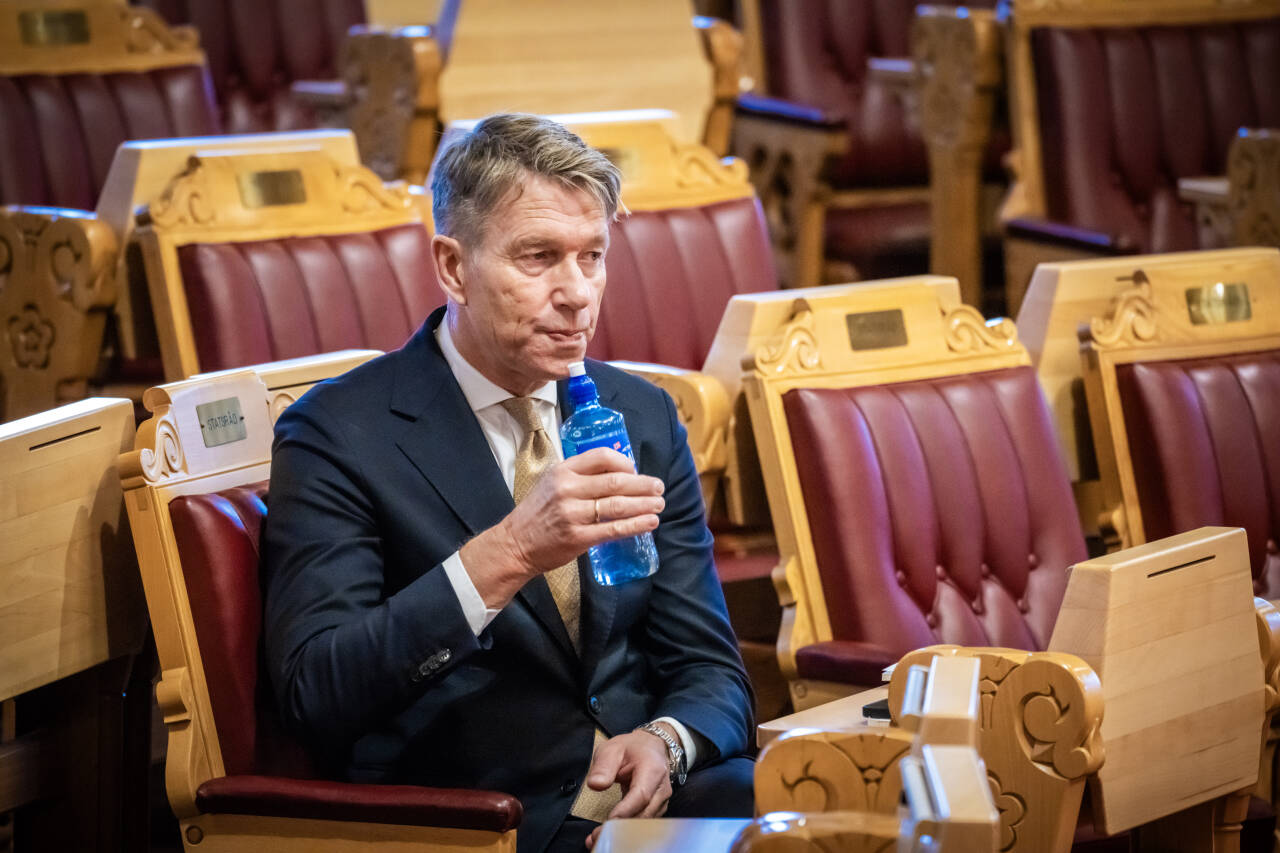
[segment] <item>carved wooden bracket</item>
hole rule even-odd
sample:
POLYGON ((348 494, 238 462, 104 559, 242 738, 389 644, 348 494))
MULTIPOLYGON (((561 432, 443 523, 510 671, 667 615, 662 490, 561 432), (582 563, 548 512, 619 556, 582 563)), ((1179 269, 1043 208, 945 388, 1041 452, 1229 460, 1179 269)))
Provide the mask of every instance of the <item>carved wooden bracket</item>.
POLYGON ((107 313, 116 298, 114 271, 118 245, 113 231, 90 214, 77 211, 11 207, 0 210, 0 336, 3 346, 0 362, 4 382, 3 419, 10 419, 50 408, 86 395, 88 380, 97 367, 107 313))
POLYGON ((914 735, 902 729, 878 727, 854 732, 817 732, 803 731, 784 734, 769 745, 760 756, 755 773, 756 806, 758 811, 824 812, 846 810, 894 814, 903 788, 897 762, 911 749, 914 735))
POLYGON ((1019 346, 1016 325, 1009 318, 996 318, 987 322, 978 310, 968 305, 961 305, 949 310, 943 310, 943 322, 947 346, 953 352, 966 354, 973 353, 1011 351, 1019 346))
POLYGON ((1136 343, 1153 341, 1158 333, 1156 305, 1153 298, 1151 285, 1145 273, 1139 269, 1133 273, 1134 284, 1116 296, 1107 315, 1099 318, 1093 318, 1088 326, 1081 328, 1081 342, 1090 342, 1104 348, 1132 345, 1136 343))
POLYGON ((787 322, 776 335, 757 350, 743 357, 742 365, 745 370, 753 370, 763 374, 801 373, 820 370, 822 366, 821 355, 817 339, 814 313, 805 299, 797 299, 793 307, 792 319, 787 322))
POLYGON ((714 100, 704 128, 703 144, 719 157, 729 154, 736 99, 740 93, 743 68, 744 40, 742 34, 726 21, 717 18, 697 17, 693 20, 702 40, 704 52, 713 69, 713 82, 714 100))

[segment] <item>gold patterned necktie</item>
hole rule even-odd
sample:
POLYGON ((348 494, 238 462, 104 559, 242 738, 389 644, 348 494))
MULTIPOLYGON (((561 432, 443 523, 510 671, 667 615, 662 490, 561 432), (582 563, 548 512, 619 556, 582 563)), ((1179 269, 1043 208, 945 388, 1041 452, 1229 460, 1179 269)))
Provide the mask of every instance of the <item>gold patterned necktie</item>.
MULTIPOLYGON (((536 410, 537 400, 531 397, 511 397, 500 404, 515 420, 525 433, 516 455, 513 495, 516 504, 523 500, 544 470, 556 461, 556 455, 551 441, 536 410)), ((543 574, 547 583, 575 650, 579 650, 580 638, 580 582, 576 560, 543 574)))
MULTIPOLYGON (((537 412, 537 399, 529 397, 512 397, 500 403, 523 430, 524 436, 517 451, 513 487, 513 498, 517 504, 526 496, 544 470, 556 461, 554 448, 537 412)), ((580 652, 580 606, 581 588, 576 560, 543 574, 575 650, 580 652)), ((574 816, 603 823, 622 797, 621 786, 616 783, 606 790, 597 792, 588 787, 584 781, 570 810, 574 816)), ((597 727, 594 733, 593 754, 608 737, 597 727)))

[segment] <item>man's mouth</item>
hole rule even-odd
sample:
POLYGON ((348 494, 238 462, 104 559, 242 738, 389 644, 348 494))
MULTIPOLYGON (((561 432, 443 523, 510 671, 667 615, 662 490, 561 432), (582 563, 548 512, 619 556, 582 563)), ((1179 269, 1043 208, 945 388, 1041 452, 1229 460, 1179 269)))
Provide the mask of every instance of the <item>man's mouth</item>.
POLYGON ((544 334, 558 342, 567 343, 575 342, 585 335, 585 330, 577 329, 573 330, 544 330, 544 334))

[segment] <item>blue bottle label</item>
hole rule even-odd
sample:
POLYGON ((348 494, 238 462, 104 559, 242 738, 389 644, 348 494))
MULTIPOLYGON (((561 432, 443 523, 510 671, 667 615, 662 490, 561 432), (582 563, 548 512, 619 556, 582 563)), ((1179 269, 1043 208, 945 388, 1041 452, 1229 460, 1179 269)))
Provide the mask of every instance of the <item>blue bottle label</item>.
POLYGON ((625 433, 619 434, 615 433, 586 438, 574 442, 575 453, 580 454, 598 447, 605 447, 615 450, 630 459, 634 459, 628 437, 625 433))

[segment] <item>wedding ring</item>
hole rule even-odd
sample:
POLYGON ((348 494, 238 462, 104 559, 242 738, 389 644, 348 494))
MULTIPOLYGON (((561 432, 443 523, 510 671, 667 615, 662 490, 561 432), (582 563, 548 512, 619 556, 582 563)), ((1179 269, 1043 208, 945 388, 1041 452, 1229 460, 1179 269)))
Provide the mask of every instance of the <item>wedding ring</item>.
POLYGON ((594 499, 594 507, 595 523, 599 524, 600 522, 599 503, 599 499, 594 499))

